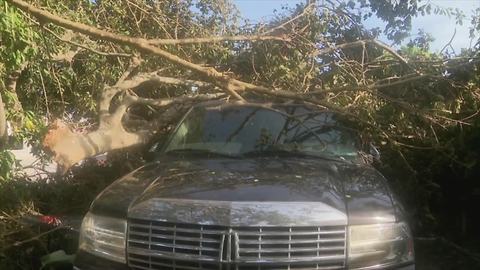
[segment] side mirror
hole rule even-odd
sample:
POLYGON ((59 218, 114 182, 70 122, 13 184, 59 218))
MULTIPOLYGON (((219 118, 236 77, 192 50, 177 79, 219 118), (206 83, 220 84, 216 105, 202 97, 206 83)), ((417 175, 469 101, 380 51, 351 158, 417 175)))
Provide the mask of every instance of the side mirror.
POLYGON ((168 136, 163 136, 153 141, 153 143, 149 145, 143 155, 144 160, 148 162, 154 161, 155 159, 158 155, 159 150, 160 150, 166 141, 167 137, 168 136))

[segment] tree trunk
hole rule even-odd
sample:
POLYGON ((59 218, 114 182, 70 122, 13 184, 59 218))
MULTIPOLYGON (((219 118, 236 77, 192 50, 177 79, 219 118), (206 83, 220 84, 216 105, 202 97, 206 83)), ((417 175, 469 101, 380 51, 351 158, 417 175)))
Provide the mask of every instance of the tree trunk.
POLYGON ((9 93, 12 98, 11 102, 12 102, 11 106, 13 107, 9 108, 16 113, 21 114, 23 114, 23 107, 19 100, 17 93, 17 87, 18 81, 23 71, 27 68, 28 64, 27 62, 24 62, 15 70, 11 72, 6 80, 6 86, 5 84, 6 90, 10 92, 11 93, 9 93))
MULTIPOLYGON (((19 100, 17 93, 17 88, 18 80, 23 70, 27 67, 27 63, 23 63, 18 69, 11 72, 5 81, 5 89, 2 87, 0 87, 0 92, 4 91, 9 94, 10 98, 9 103, 9 108, 11 112, 15 112, 11 115, 14 116, 10 120, 14 130, 22 126, 23 122, 23 107, 19 100)), ((6 110, 6 103, 4 103, 0 93, 0 149, 2 149, 6 143, 8 134, 7 133, 6 110)))
POLYGON ((88 157, 94 156, 104 152, 143 144, 145 144, 150 137, 147 133, 143 134, 129 133, 120 127, 116 128, 102 128, 87 134, 76 133, 72 131, 61 121, 57 120, 52 126, 45 138, 43 143, 45 147, 52 151, 58 164, 63 172, 76 163, 88 157))

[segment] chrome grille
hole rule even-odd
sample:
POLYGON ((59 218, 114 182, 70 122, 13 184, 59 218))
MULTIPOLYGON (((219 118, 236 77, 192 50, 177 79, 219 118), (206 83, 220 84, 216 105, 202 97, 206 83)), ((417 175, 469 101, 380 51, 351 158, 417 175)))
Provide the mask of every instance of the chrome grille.
POLYGON ((338 227, 266 227, 238 228, 239 242, 239 257, 244 260, 252 261, 261 260, 286 260, 290 261, 299 260, 336 260, 343 261, 345 257, 345 226, 338 227))
POLYGON ((280 269, 342 269, 345 265, 346 233, 345 226, 297 227, 232 227, 209 225, 185 224, 134 219, 129 221, 128 228, 128 242, 127 249, 129 266, 134 269, 187 269, 192 270, 203 269, 207 270, 212 269, 267 270, 280 269))

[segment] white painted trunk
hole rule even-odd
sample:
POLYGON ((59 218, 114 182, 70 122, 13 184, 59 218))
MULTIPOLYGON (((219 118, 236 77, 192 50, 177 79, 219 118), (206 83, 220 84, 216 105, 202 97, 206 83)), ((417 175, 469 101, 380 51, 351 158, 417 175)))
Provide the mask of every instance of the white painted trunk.
POLYGON ((69 130, 57 130, 59 129, 49 132, 50 138, 57 137, 48 142, 48 138, 44 143, 45 146, 54 153, 55 157, 54 158, 58 165, 65 171, 73 165, 82 160, 108 151, 134 146, 146 143, 146 136, 143 136, 117 129, 101 129, 85 134, 74 133, 69 130))

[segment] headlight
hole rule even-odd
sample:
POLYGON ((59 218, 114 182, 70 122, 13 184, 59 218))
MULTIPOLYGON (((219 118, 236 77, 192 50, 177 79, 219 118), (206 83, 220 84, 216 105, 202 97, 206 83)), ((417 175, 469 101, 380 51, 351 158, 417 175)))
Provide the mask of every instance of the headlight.
POLYGON ((125 250, 126 220, 121 219, 99 216, 89 213, 88 213, 83 220, 80 233, 79 245, 79 249, 86 251, 95 255, 119 262, 126 263, 125 254, 125 250))
POLYGON ((349 235, 348 264, 350 269, 380 266, 387 266, 410 262, 414 261, 413 244, 411 234, 407 224, 401 222, 397 223, 349 226, 349 235))

